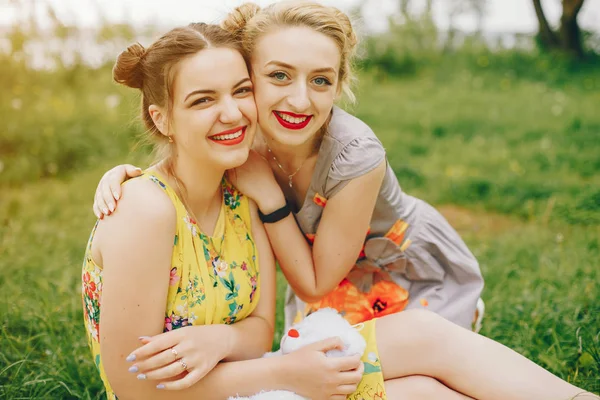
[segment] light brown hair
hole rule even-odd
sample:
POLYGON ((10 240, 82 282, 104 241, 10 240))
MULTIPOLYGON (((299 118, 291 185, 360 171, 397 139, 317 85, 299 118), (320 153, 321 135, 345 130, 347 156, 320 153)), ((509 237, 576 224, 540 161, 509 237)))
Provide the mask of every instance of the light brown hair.
POLYGON ((176 74, 177 65, 183 60, 207 48, 232 48, 243 54, 243 50, 237 39, 229 32, 216 25, 201 23, 193 23, 187 26, 175 28, 165 34, 146 49, 141 44, 137 43, 131 45, 119 55, 113 69, 113 78, 116 82, 141 91, 141 109, 142 119, 150 137, 155 139, 157 156, 163 158, 169 155, 167 139, 156 127, 149 113, 149 105, 155 105, 166 108, 168 121, 173 101, 173 85, 176 74))
POLYGON ((326 6, 310 1, 287 1, 272 4, 262 10, 257 4, 251 2, 245 3, 230 13, 221 25, 226 30, 238 37, 242 44, 248 59, 250 59, 258 41, 262 36, 276 28, 297 26, 310 28, 329 37, 334 40, 339 49, 341 58, 339 73, 339 80, 342 91, 352 103, 356 100, 351 88, 354 79, 353 64, 358 40, 348 16, 336 8, 326 6))

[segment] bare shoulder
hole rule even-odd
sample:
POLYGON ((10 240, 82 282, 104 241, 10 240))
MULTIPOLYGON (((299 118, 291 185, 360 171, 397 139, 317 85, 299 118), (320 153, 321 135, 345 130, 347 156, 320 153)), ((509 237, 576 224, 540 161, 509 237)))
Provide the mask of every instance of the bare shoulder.
POLYGON ((126 238, 136 238, 140 241, 155 240, 170 236, 175 232, 176 224, 176 210, 170 199, 163 189, 150 180, 141 178, 134 178, 127 181, 122 188, 122 196, 114 213, 100 221, 97 229, 95 241, 104 248, 107 243, 115 243, 118 236, 121 242, 126 238))
POLYGON ((119 201, 119 205, 112 216, 106 219, 108 220, 112 217, 116 219, 123 218, 140 217, 156 223, 168 223, 170 220, 175 222, 176 214, 175 207, 165 191, 155 183, 149 180, 140 177, 128 180, 122 187, 122 195, 119 201))

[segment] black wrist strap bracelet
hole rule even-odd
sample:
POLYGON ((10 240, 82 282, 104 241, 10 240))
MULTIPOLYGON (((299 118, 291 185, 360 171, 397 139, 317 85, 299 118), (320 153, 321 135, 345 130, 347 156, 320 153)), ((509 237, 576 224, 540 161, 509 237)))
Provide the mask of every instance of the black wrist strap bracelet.
POLYGON ((274 223, 279 221, 287 217, 292 212, 287 202, 284 206, 266 215, 261 212, 260 209, 258 211, 260 220, 264 223, 274 223))

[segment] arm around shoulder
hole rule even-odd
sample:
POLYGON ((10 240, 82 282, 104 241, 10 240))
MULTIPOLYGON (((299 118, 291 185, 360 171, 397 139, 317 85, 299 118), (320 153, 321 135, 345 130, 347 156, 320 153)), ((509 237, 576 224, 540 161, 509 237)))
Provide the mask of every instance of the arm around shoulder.
MULTIPOLYGON (((135 180, 125 185, 123 199, 118 210, 111 216, 100 222, 94 241, 102 257, 103 271, 103 288, 100 337, 102 361, 105 371, 113 389, 120 399, 167 399, 173 396, 171 392, 157 389, 155 382, 140 380, 126 371, 131 365, 124 358, 139 345, 138 337, 155 335, 163 331, 164 313, 168 289, 173 237, 176 225, 175 210, 167 197, 152 182, 135 180)), ((287 357, 221 363, 203 379, 188 389, 178 391, 178 397, 183 398, 223 399, 236 393, 250 395, 265 389, 275 390, 289 388, 288 377, 292 369, 288 367, 287 357)), ((260 221, 253 215, 252 229, 261 265, 261 301, 244 328, 243 322, 234 324, 239 330, 237 347, 242 349, 244 344, 251 344, 258 350, 254 356, 258 357, 269 348, 272 340, 274 319, 274 260, 260 221)), ((241 350, 236 356, 247 356, 241 350)))

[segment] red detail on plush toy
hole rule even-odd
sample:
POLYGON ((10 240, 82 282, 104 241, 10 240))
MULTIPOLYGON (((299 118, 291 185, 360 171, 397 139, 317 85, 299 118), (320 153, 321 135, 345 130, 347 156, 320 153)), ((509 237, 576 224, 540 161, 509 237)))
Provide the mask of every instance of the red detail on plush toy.
POLYGON ((300 336, 299 332, 295 329, 290 329, 288 332, 288 336, 290 337, 297 338, 300 336))

